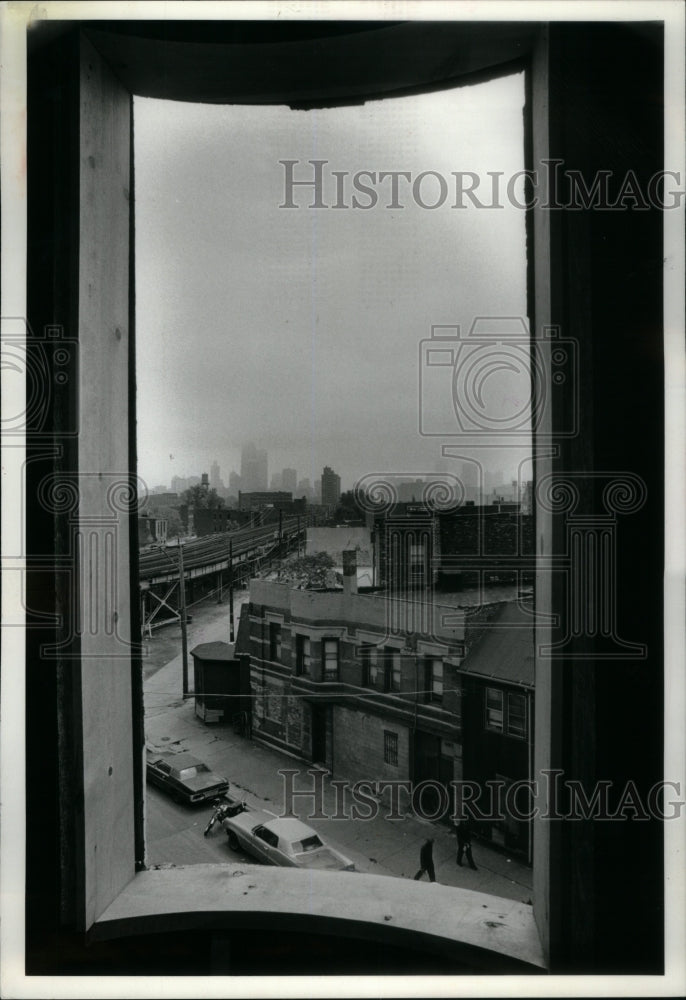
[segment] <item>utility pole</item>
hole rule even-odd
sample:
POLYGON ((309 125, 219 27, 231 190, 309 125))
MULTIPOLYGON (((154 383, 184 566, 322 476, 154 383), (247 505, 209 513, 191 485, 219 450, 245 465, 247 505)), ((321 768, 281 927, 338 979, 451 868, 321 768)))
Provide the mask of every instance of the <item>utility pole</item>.
POLYGON ((182 693, 184 698, 188 696, 188 663, 187 640, 186 596, 185 593, 185 582, 183 556, 183 546, 179 541, 179 586, 180 590, 179 603, 182 643, 182 693))
POLYGON ((234 634, 234 606, 233 583, 232 552, 232 539, 229 543, 228 581, 229 599, 229 619, 230 627, 229 640, 231 644, 235 641, 234 634))

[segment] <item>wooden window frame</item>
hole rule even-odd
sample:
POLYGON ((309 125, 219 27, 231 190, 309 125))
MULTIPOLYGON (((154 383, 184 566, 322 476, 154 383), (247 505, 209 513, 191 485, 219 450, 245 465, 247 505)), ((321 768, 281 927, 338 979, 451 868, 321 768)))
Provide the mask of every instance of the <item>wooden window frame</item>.
POLYGON ((322 680, 331 682, 339 680, 340 672, 340 637, 323 637, 321 641, 322 676, 322 680), (327 655, 327 645, 332 646, 335 651, 335 671, 327 670, 327 663, 330 659, 327 655))
MULTIPOLYGON (((72 155, 74 138, 78 152, 79 129, 65 136, 65 174, 80 182, 80 201, 85 206, 91 197, 94 213, 83 212, 78 221, 70 258, 45 279, 58 288, 75 279, 85 288, 89 280, 86 250, 98 246, 101 253, 90 271, 101 289, 105 273, 112 293, 106 303, 96 295, 97 307, 92 319, 113 336, 106 353, 92 340, 85 293, 70 316, 79 330, 81 385, 85 390, 94 373, 96 386, 114 371, 123 371, 124 421, 117 426, 119 413, 107 408, 116 394, 105 403, 104 417, 113 451, 108 457, 112 467, 132 471, 135 459, 134 415, 127 402, 133 386, 133 349, 128 367, 121 368, 119 344, 126 343, 127 331, 133 344, 132 310, 133 274, 129 253, 129 232, 119 240, 98 241, 97 232, 103 199, 125 196, 127 203, 132 189, 113 179, 117 168, 108 165, 108 144, 127 160, 126 143, 112 140, 117 129, 121 135, 130 127, 130 92, 147 92, 136 83, 150 80, 162 64, 167 66, 168 43, 131 39, 95 24, 73 35, 72 27, 57 29, 65 38, 63 49, 78 59, 59 63, 72 94, 76 96, 74 111, 81 106, 81 142, 92 145, 93 177, 84 166, 76 178, 76 162, 87 162, 72 155), (122 115, 119 124, 111 117, 105 130, 97 115, 98 97, 88 105, 89 90, 94 85, 117 96, 122 115), (80 259, 83 268, 80 274, 72 268, 80 259), (155 54, 152 62, 144 58, 145 51, 155 54), (117 76, 108 66, 117 62, 117 76), (87 105, 78 99, 85 94, 87 105)), ((120 708, 111 712, 112 701, 103 697, 102 681, 81 670, 74 671, 75 686, 56 689, 55 700, 61 704, 68 739, 73 741, 75 766, 65 769, 61 777, 84 795, 75 818, 77 833, 70 861, 65 868, 68 889, 65 896, 66 916, 84 931, 94 928, 110 905, 122 898, 144 861, 142 794, 142 718, 136 707, 141 697, 133 653, 106 674, 120 708), (109 766, 113 779, 104 798, 95 797, 83 764, 95 742, 94 721, 102 745, 111 746, 105 734, 112 732, 111 745, 120 747, 118 759, 109 766), (108 705, 109 719, 92 708, 95 701, 108 705), (121 740, 121 730, 132 732, 133 746, 121 740), (96 862, 87 845, 101 848, 96 862)), ((511 70, 515 58, 529 59, 530 139, 533 163, 538 163, 571 140, 557 114, 578 97, 564 93, 564 79, 576 82, 568 34, 555 25, 516 26, 504 32, 496 22, 464 26, 465 56, 460 72, 451 77, 422 78, 419 70, 406 74, 405 91, 458 85, 475 72, 492 74, 511 70), (550 66, 554 64, 557 76, 551 76, 550 66)), ((534 841, 534 910, 546 959, 553 968, 564 966, 570 955, 582 955, 583 921, 569 922, 580 914, 580 888, 564 876, 575 853, 565 848, 568 837, 594 836, 596 832, 561 832, 559 828, 538 824, 534 841)), ((568 291, 583 285, 586 275, 563 270, 563 259, 582 260, 585 235, 565 219, 533 210, 530 229, 534 254, 531 296, 537 328, 566 316, 573 329, 581 328, 571 311, 579 299, 568 291)), ((575 766, 574 746, 562 739, 562 717, 597 687, 604 692, 604 681, 586 669, 586 694, 569 679, 574 675, 539 655, 537 659, 536 764, 538 770, 562 762, 575 766)), ((136 584, 135 543, 129 548, 129 527, 135 510, 119 518, 120 567, 130 567, 133 585, 129 586, 129 572, 123 571, 119 598, 121 631, 135 634, 137 600, 130 600, 136 584)), ((364 96, 371 98, 404 91, 397 81, 388 83, 388 69, 380 80, 360 78, 359 67, 354 81, 329 87, 323 96, 330 104, 364 96)), ((66 468, 81 472, 102 467, 103 426, 98 430, 86 428, 77 445, 66 442, 66 468)), ((162 78, 169 91, 152 96, 179 96, 179 91, 193 100, 193 74, 202 63, 202 43, 189 43, 187 50, 196 70, 171 72, 162 78)), ((224 79, 215 62, 206 75, 212 100, 220 100, 219 92, 239 103, 245 92, 229 68, 224 79)), ((564 528, 564 522, 550 509, 538 510, 539 550, 545 555, 564 528)), ((539 577, 537 593, 538 607, 551 617, 565 612, 561 594, 552 581, 539 577)), ((77 515, 83 524, 90 512, 100 514, 104 498, 103 487, 96 482, 88 482, 77 515)), ((537 453, 537 477, 574 460, 574 450, 564 445, 552 459, 544 449, 537 453)), ((323 98, 315 85, 312 93, 290 92, 285 100, 307 106, 323 98)), ((90 395, 85 391, 80 400, 68 395, 64 399, 92 418, 90 395)), ((115 216, 123 228, 132 226, 132 217, 121 201, 115 216)), ((539 625, 536 636, 539 648, 550 642, 551 625, 539 625)), ((628 51, 641 50, 641 44, 623 34, 622 41, 628 51)), ((635 921, 633 934, 648 933, 646 921, 635 921)), ((588 916, 586 934, 592 935, 596 923, 588 916)), ((136 917, 132 914, 121 926, 136 927, 136 917)), ((603 366, 597 358, 595 378, 602 378, 603 366)), ((68 523, 62 512, 55 512, 55 523, 68 523)), ((598 725, 596 741, 602 748, 602 725, 598 725)), ((44 717, 35 706, 33 725, 44 717)), ((595 400, 596 410, 604 404, 602 393, 595 400)), ((601 424, 602 413, 594 415, 594 428, 601 424)), ((263 93, 261 101, 274 101, 274 95, 263 93)), ((95 645, 91 651, 96 658, 104 653, 95 645)), ((660 506, 660 488, 651 480, 660 506)), ((40 290, 46 302, 51 302, 48 291, 40 290)), ((590 469, 594 469, 594 455, 589 451, 590 469)), ((35 690, 34 680, 29 677, 29 691, 35 690)), ((89 654, 86 646, 81 647, 80 657, 89 654)), ((34 135, 31 141, 38 145, 43 140, 34 135)), ((220 52, 218 61, 230 65, 220 52)))

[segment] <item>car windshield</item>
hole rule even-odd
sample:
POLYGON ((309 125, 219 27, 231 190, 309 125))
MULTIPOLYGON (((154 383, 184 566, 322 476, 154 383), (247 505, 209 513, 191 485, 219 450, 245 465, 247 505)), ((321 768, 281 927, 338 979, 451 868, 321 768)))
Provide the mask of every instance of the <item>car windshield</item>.
POLYGON ((209 768, 204 764, 199 764, 184 768, 179 771, 179 777, 184 780, 194 777, 201 773, 209 772, 209 768))
POLYGON ((319 847, 323 846, 323 843, 316 834, 301 841, 294 842, 292 846, 294 853, 303 853, 314 850, 319 847))

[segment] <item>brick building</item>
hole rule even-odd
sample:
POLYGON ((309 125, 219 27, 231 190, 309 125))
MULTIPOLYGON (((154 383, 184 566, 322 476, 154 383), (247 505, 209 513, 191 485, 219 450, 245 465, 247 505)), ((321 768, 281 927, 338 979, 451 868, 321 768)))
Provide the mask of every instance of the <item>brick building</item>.
MULTIPOLYGON (((195 534, 199 537, 207 535, 236 530, 250 524, 250 513, 233 508, 219 507, 207 508, 195 508, 193 510, 193 522, 195 534)), ((188 511, 186 506, 182 510, 182 520, 187 524, 188 511)))
POLYGON ((278 490, 270 491, 244 492, 239 490, 238 501, 239 510, 258 510, 265 507, 271 507, 292 514, 304 513, 307 505, 304 498, 294 498, 291 492, 278 490))
POLYGON ((463 697, 463 779, 474 782, 485 791, 482 813, 491 809, 502 817, 477 823, 479 835, 497 845, 532 860, 531 822, 516 816, 516 810, 526 816, 530 803, 523 788, 511 802, 507 797, 517 784, 532 780, 534 741, 533 736, 535 669, 533 620, 531 607, 508 601, 502 605, 475 642, 468 642, 468 652, 460 667, 463 697))
POLYGON ((377 582, 392 589, 431 586, 447 589, 519 579, 525 581, 532 579, 534 548, 533 519, 531 515, 522 513, 519 503, 468 504, 447 512, 438 512, 423 503, 397 502, 390 512, 368 515, 367 523, 373 529, 377 582))
POLYGON ((461 607, 422 603, 387 596, 357 594, 349 573, 343 592, 295 590, 286 585, 253 579, 248 613, 254 738, 305 760, 323 764, 339 779, 368 780, 430 781, 434 787, 421 805, 430 811, 436 783, 446 788, 446 813, 452 806, 450 781, 463 778, 463 679, 460 668, 470 645, 477 643, 488 621, 500 611, 502 604, 461 607))

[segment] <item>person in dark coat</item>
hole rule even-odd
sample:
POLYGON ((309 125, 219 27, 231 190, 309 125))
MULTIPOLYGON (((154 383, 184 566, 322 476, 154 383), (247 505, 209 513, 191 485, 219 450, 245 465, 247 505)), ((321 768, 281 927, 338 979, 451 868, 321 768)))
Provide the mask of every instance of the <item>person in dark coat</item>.
POLYGON ((466 819, 457 823, 456 827, 457 845, 457 855, 456 862, 458 866, 462 866, 462 859, 465 855, 470 868, 474 870, 478 870, 473 860, 471 843, 472 835, 470 820, 466 819))
POLYGON ((428 838, 422 846, 420 852, 420 868, 413 880, 419 880, 426 871, 431 882, 436 882, 436 879, 432 855, 434 838, 428 838))

